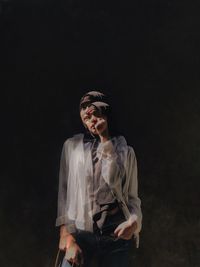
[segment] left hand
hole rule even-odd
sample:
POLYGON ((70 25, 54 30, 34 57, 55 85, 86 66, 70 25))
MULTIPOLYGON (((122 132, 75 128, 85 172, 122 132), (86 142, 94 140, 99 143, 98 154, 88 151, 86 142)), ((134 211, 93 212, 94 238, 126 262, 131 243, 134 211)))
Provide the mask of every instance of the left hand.
POLYGON ((131 222, 128 220, 124 222, 119 225, 118 226, 115 230, 114 233, 116 236, 116 237, 121 238, 127 240, 131 239, 137 227, 137 223, 136 221, 132 222, 131 222))
POLYGON ((105 118, 102 117, 97 119, 97 123, 95 125, 96 130, 99 136, 100 136, 104 133, 108 126, 107 125, 107 120, 106 122, 105 118))

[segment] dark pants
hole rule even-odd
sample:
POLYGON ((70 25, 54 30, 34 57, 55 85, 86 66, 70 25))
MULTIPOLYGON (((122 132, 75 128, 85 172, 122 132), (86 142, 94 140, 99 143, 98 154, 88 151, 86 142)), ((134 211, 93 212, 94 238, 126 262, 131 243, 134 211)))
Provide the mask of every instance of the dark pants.
POLYGON ((83 252, 84 262, 84 267, 128 267, 132 266, 131 259, 134 253, 133 240, 127 240, 119 239, 117 240, 110 236, 104 236, 84 231, 78 231, 75 235, 76 241, 78 245, 79 245, 83 252))
MULTIPOLYGON (((115 229, 121 222, 125 220, 124 216, 121 210, 111 216, 107 216, 103 226, 102 230, 98 229, 98 228, 95 222, 93 226, 94 230, 94 233, 81 230, 77 230, 76 234, 73 234, 75 238, 77 243, 80 247, 83 253, 84 264, 83 267, 134 267, 133 260, 132 260, 135 252, 134 241, 132 240, 116 239, 113 234, 115 229)), ((64 267, 68 267, 67 262, 61 266, 64 267)))

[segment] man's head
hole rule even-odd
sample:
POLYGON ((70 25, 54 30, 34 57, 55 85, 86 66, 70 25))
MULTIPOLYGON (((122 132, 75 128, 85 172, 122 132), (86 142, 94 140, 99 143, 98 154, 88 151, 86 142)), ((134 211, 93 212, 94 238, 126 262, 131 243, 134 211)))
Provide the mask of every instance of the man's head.
POLYGON ((107 117, 109 110, 109 106, 105 101, 104 103, 105 99, 106 98, 104 94, 98 91, 90 91, 83 96, 80 101, 80 116, 82 121, 84 125, 92 134, 97 135, 98 135, 100 130, 101 131, 106 130, 108 127, 107 117))

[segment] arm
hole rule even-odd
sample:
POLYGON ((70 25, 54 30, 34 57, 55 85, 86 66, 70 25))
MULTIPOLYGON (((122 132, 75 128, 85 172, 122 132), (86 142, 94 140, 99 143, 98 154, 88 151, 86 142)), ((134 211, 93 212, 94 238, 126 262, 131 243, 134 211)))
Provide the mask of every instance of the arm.
POLYGON ((135 233, 139 233, 141 229, 142 225, 142 218, 141 205, 141 201, 139 197, 138 196, 138 179, 137 164, 137 160, 134 151, 132 147, 129 147, 129 149, 127 161, 127 178, 129 182, 128 187, 128 207, 133 218, 135 217, 137 222, 137 228, 135 232, 135 233))
POLYGON ((62 150, 60 162, 59 177, 58 199, 58 208, 57 213, 56 226, 58 226, 65 225, 68 232, 72 233, 76 231, 76 228, 74 222, 69 219, 66 212, 67 210, 67 195, 68 183, 69 163, 69 158, 68 154, 69 146, 69 140, 67 140, 64 144, 62 150))
POLYGON ((113 193, 122 206, 123 212, 127 220, 116 228, 115 233, 117 236, 126 239, 130 239, 135 232, 140 231, 140 205, 140 201, 137 195, 137 165, 135 156, 132 148, 132 153, 128 153, 128 160, 127 158, 128 166, 128 170, 126 173, 123 163, 126 157, 126 153, 127 145, 125 139, 120 139, 120 154, 118 154, 116 147, 114 147, 111 140, 108 140, 108 136, 107 121, 103 120, 96 124, 96 128, 100 138, 101 143, 97 150, 97 155, 102 161, 102 175, 107 183, 110 187, 113 193), (125 176, 128 181, 128 196, 125 196, 128 203, 126 203, 122 193, 122 189, 123 179, 125 176))
POLYGON ((126 173, 127 187, 126 194, 128 194, 123 197, 126 198, 126 202, 130 213, 130 216, 128 220, 118 226, 115 231, 115 234, 119 237, 126 239, 130 239, 133 235, 137 235, 140 232, 141 228, 142 217, 141 208, 141 202, 138 196, 138 189, 137 168, 137 162, 136 157, 134 151, 131 146, 129 148, 127 158, 127 169, 126 173))
POLYGON ((66 251, 66 256, 65 254, 66 259, 70 261, 73 265, 74 264, 78 265, 83 264, 83 256, 82 251, 78 244, 77 245, 76 240, 71 233, 68 232, 65 225, 61 225, 63 226, 60 226, 60 232, 59 249, 65 251, 66 251))
POLYGON ((69 261, 73 262, 78 264, 79 260, 79 256, 80 256, 82 252, 80 248, 76 243, 76 241, 72 234, 72 233, 76 231, 76 229, 75 224, 71 221, 69 219, 66 213, 67 194, 68 172, 69 168, 68 155, 68 149, 69 141, 66 141, 63 146, 62 150, 60 163, 59 178, 58 202, 58 213, 56 221, 56 226, 60 227, 59 249, 68 252, 69 256, 69 261))

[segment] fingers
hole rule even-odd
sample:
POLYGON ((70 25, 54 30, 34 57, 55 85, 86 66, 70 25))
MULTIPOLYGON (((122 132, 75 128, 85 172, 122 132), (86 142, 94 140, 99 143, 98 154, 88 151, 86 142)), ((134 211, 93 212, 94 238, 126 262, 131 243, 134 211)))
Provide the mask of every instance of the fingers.
POLYGON ((118 237, 122 237, 124 235, 125 229, 121 229, 118 233, 118 237))
POLYGON ((68 252, 67 259, 74 267, 74 265, 81 266, 83 263, 83 254, 81 249, 77 246, 76 249, 75 249, 73 254, 68 254, 71 252, 68 252))
POLYGON ((124 239, 127 240, 131 239, 133 234, 129 232, 125 231, 127 232, 122 232, 118 234, 118 238, 124 239))
POLYGON ((95 128, 98 130, 100 130, 103 125, 104 125, 105 121, 104 119, 99 119, 97 123, 95 124, 95 128))
POLYGON ((134 232, 132 227, 125 225, 127 226, 123 225, 124 226, 120 225, 115 229, 114 234, 119 238, 120 238, 128 240, 132 238, 134 232))
POLYGON ((84 261, 83 259, 83 255, 82 252, 78 252, 74 258, 70 258, 68 261, 74 266, 74 265, 79 266, 83 265, 84 261))
POLYGON ((127 222, 125 222, 127 221, 123 222, 120 224, 118 226, 115 230, 114 233, 117 234, 118 234, 121 229, 125 229, 127 226, 127 222))
POLYGON ((82 252, 79 251, 76 256, 75 261, 76 264, 81 266, 82 264, 83 266, 84 259, 83 261, 83 256, 82 252))
POLYGON ((115 230, 114 233, 118 238, 122 238, 124 234, 124 228, 119 229, 121 228, 119 228, 115 230))
POLYGON ((114 233, 116 234, 120 234, 118 233, 124 228, 120 227, 120 225, 115 229, 114 233))

